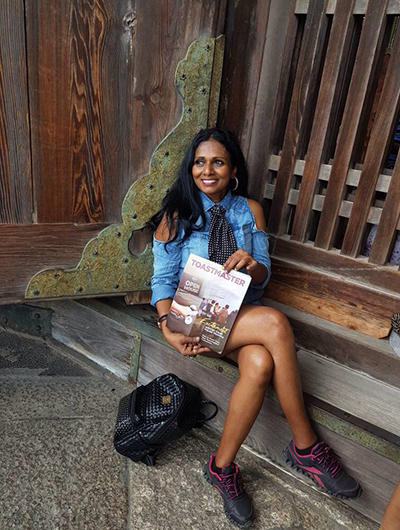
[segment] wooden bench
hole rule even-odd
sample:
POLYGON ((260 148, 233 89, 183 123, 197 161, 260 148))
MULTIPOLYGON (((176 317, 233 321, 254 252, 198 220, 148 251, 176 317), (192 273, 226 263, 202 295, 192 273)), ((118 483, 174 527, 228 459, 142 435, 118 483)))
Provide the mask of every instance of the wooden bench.
MULTIPOLYGON (((393 355, 387 342, 369 337, 277 303, 265 300, 265 304, 274 305, 288 316, 295 332, 306 404, 317 433, 330 444, 341 458, 347 468, 361 482, 364 492, 360 499, 347 503, 353 508, 375 521, 380 521, 385 507, 395 486, 400 479, 400 430, 398 406, 400 402, 399 358, 393 355)), ((155 377, 168 372, 172 372, 201 388, 205 396, 217 402, 221 411, 212 423, 212 427, 221 432, 231 391, 238 378, 238 371, 235 365, 222 359, 211 359, 199 356, 195 360, 182 357, 166 343, 156 325, 156 312, 149 306, 126 306, 122 298, 113 299, 52 302, 45 304, 53 310, 53 336, 121 377, 130 377, 143 385, 155 377)), ((269 388, 259 416, 245 443, 248 448, 280 465, 281 451, 291 437, 290 430, 272 388, 269 388)))

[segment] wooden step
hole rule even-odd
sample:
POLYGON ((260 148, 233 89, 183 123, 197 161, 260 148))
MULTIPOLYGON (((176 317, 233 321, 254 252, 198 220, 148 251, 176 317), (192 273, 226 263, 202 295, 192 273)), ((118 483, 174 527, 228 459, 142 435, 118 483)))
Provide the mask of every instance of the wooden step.
MULTIPOLYGON (((400 479, 400 457, 398 415, 397 406, 399 402, 400 390, 398 385, 388 384, 387 379, 391 380, 389 367, 395 371, 399 360, 391 354, 387 344, 370 338, 366 341, 345 328, 311 317, 280 306, 289 317, 296 333, 302 377, 308 411, 317 432, 329 443, 342 458, 345 465, 360 481, 364 488, 364 495, 350 506, 378 522, 396 484, 400 479), (386 359, 385 370, 378 371, 381 379, 372 377, 374 350, 380 364, 386 359), (361 359, 364 355, 370 360, 366 363, 361 359), (313 352, 303 346, 314 347, 313 352), (345 363, 338 362, 342 355, 345 363)), ((81 352, 121 377, 134 376, 142 385, 157 376, 170 371, 202 388, 205 395, 219 404, 221 411, 213 424, 214 428, 221 431, 230 394, 238 376, 237 367, 221 359, 211 359, 199 356, 194 360, 184 358, 168 346, 156 325, 156 313, 148 306, 126 306, 122 299, 93 299, 76 302, 51 302, 46 305, 53 310, 53 330, 56 338, 81 352)), ((272 388, 267 394, 262 410, 246 442, 249 447, 279 463, 281 450, 291 437, 290 431, 272 388)))

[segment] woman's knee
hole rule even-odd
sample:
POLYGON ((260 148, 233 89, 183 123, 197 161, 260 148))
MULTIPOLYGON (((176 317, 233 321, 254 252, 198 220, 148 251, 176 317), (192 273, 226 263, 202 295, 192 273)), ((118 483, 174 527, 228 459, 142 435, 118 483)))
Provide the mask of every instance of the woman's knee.
POLYGON ((258 345, 248 346, 247 345, 246 350, 239 360, 239 366, 240 374, 252 380, 253 383, 260 387, 265 388, 271 380, 274 368, 274 362, 270 353, 262 346, 258 345))
POLYGON ((269 309, 268 313, 266 315, 266 326, 267 328, 266 333, 269 339, 278 340, 289 340, 294 341, 294 337, 292 329, 290 324, 287 318, 284 314, 277 310, 273 309, 269 309))

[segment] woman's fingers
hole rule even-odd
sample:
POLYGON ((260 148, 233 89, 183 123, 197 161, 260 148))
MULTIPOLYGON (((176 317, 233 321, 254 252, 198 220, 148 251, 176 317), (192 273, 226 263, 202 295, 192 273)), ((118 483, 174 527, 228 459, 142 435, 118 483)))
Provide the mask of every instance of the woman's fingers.
POLYGON ((228 273, 232 270, 238 270, 245 267, 252 267, 254 260, 250 254, 249 255, 245 250, 240 249, 234 253, 226 261, 223 266, 228 273))
POLYGON ((184 344, 189 345, 196 344, 200 341, 200 337, 190 337, 183 335, 182 334, 181 343, 184 344))
POLYGON ((210 348, 204 346, 198 345, 194 346, 193 347, 193 354, 200 354, 205 352, 209 352, 211 351, 210 348))

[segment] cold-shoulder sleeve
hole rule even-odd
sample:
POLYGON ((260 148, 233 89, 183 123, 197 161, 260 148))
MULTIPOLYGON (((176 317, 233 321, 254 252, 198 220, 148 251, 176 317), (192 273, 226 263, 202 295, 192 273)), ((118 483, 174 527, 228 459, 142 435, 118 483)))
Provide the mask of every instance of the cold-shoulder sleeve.
POLYGON ((270 278, 271 274, 271 260, 269 254, 269 241, 267 233, 263 230, 259 230, 254 222, 252 229, 252 257, 258 262, 264 265, 268 271, 267 276, 264 281, 260 284, 256 285, 251 285, 255 288, 264 289, 268 282, 270 278))
POLYGON ((160 300, 174 297, 179 281, 179 274, 181 261, 182 247, 182 243, 174 241, 166 245, 165 242, 157 240, 154 236, 153 241, 153 248, 154 262, 153 275, 151 279, 152 294, 151 303, 153 306, 160 300))

